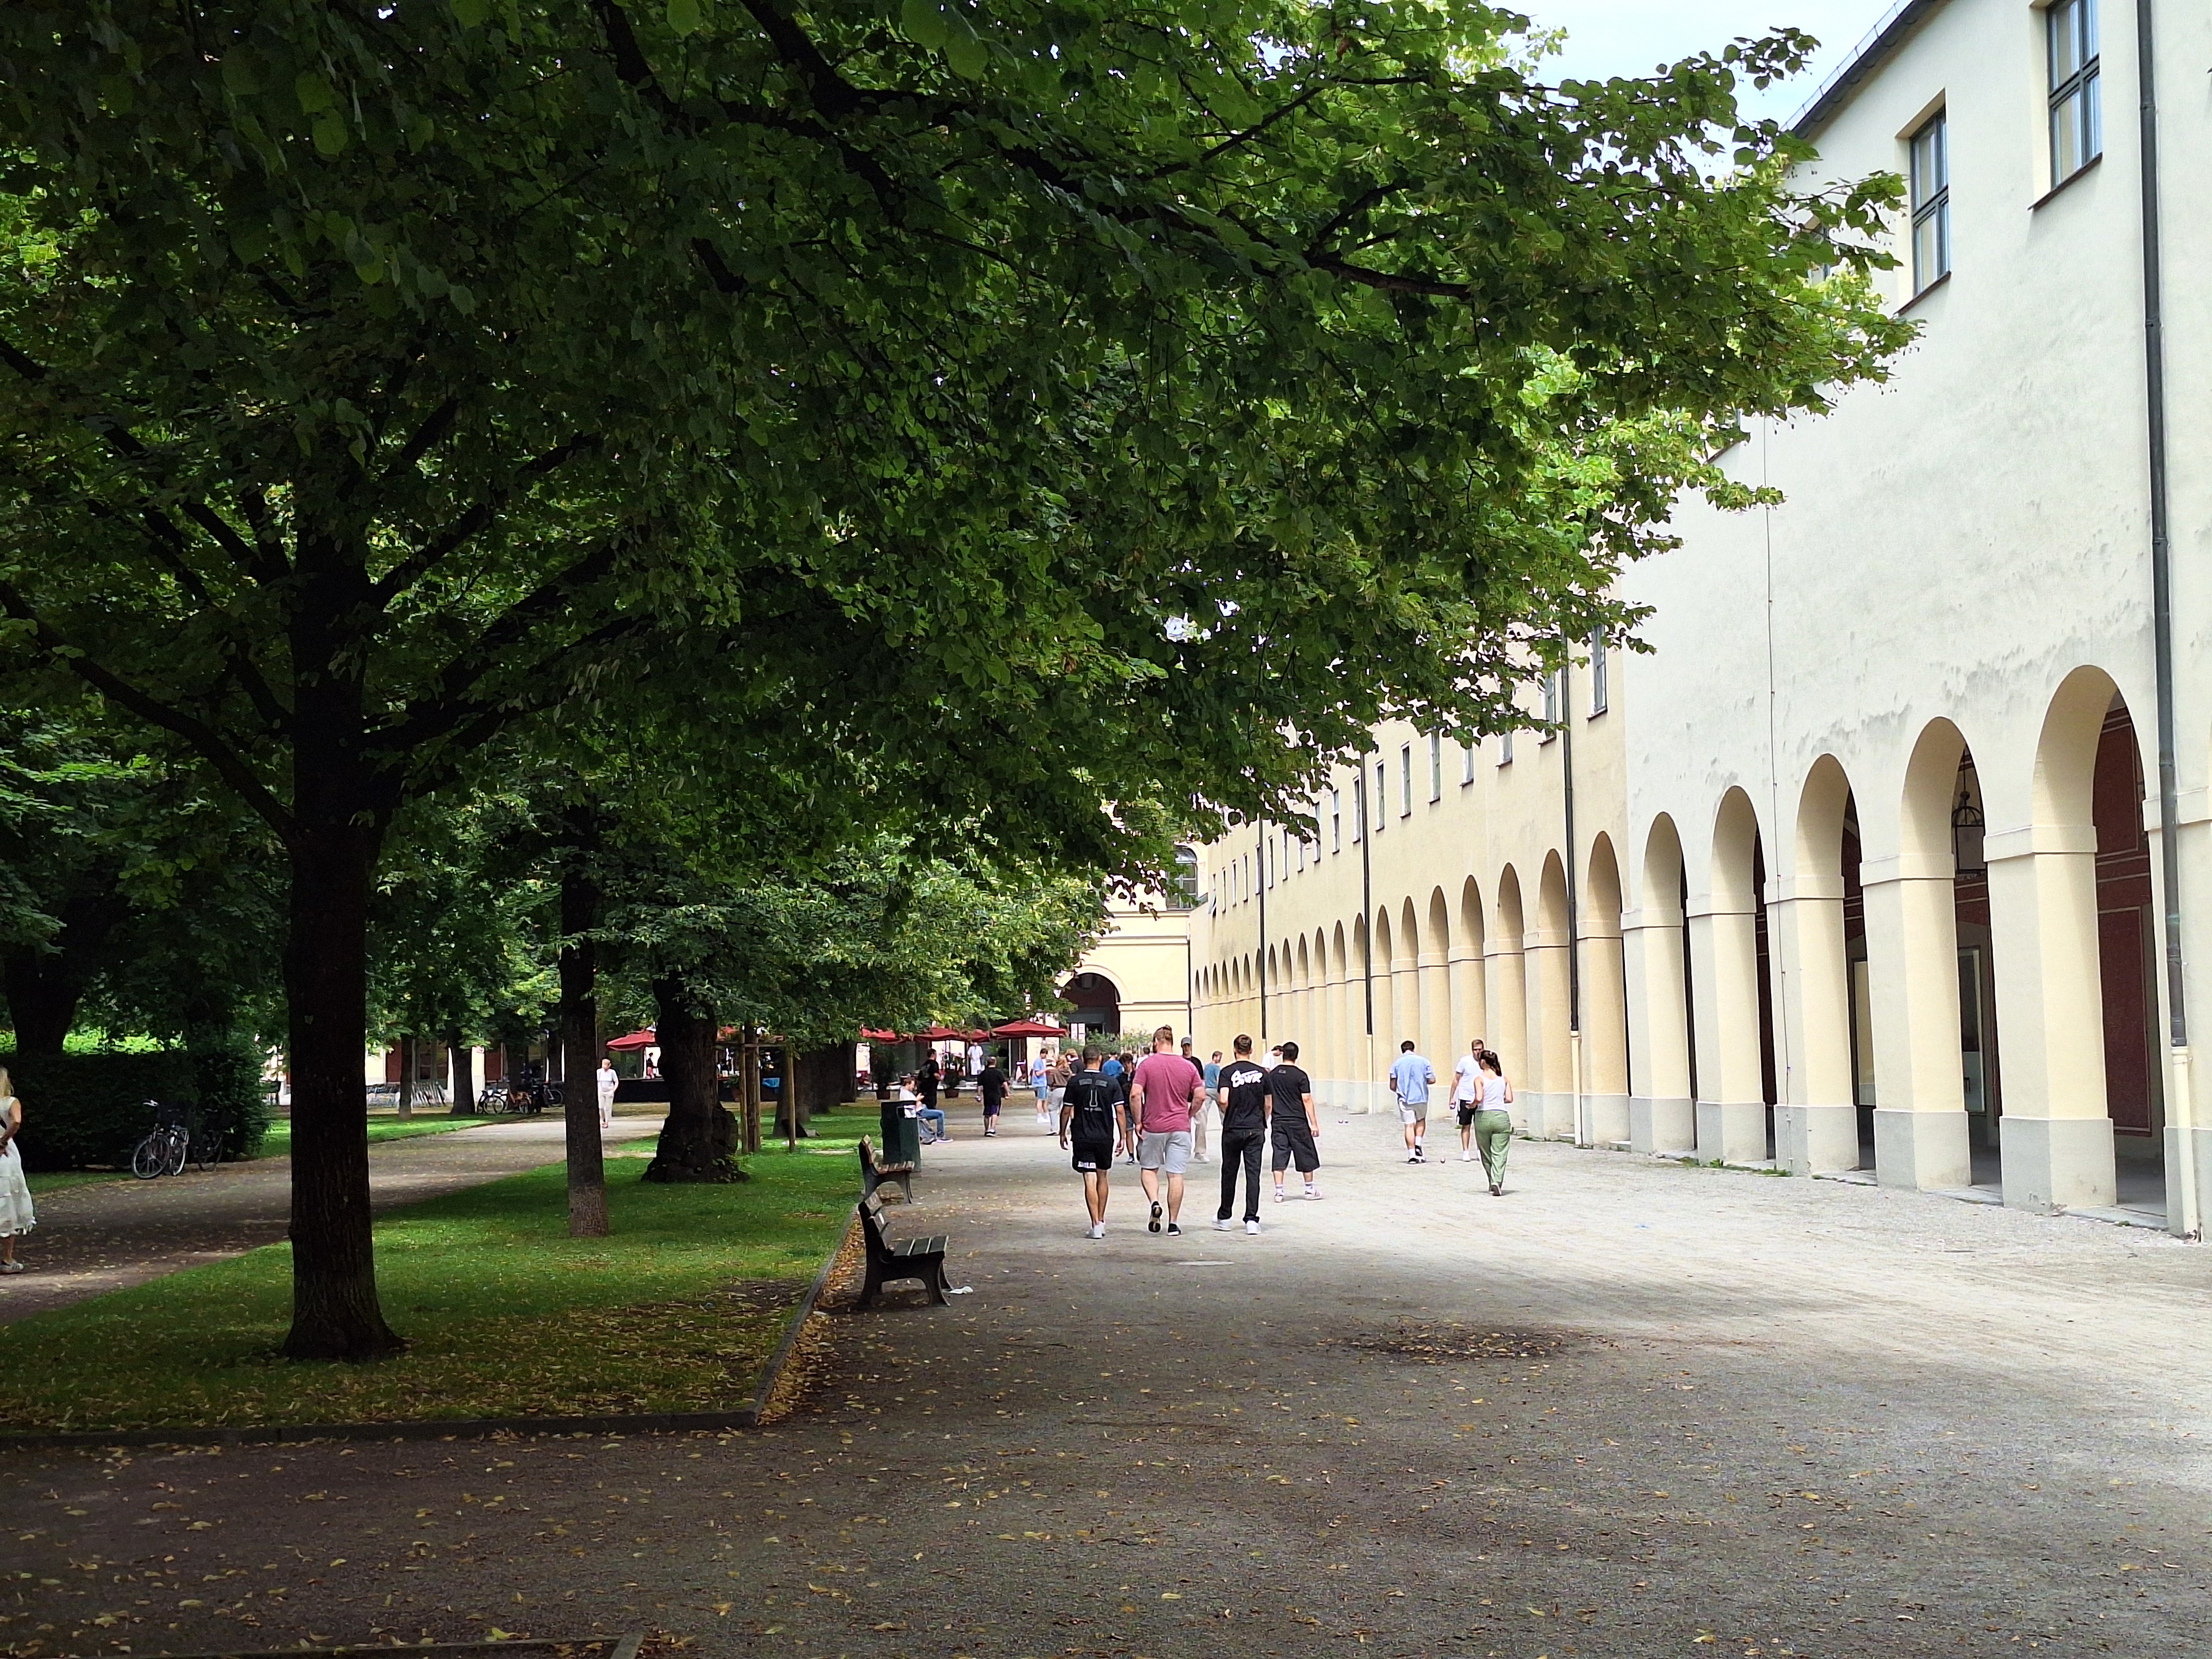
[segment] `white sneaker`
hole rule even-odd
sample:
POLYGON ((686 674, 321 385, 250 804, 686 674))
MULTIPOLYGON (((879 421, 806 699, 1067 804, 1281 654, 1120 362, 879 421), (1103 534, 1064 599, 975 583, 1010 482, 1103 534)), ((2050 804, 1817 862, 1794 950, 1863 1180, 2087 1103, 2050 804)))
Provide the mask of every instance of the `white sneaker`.
POLYGON ((1245 1231, 1249 1235, 1257 1235, 1261 1233, 1261 1224, 1256 1218, 1246 1220, 1244 1224, 1245 1231))
POLYGON ((1105 1236, 1105 1228, 1103 1223, 1094 1223, 1088 1231, 1088 1237, 1094 1240, 1103 1239, 1105 1236))
POLYGON ((1318 1200, 1322 1196, 1315 1184, 1308 1183, 1304 1190, 1304 1197, 1310 1200, 1318 1200))
POLYGON ((1470 1163, 1475 1161, 1474 1154, 1470 1152, 1463 1151, 1461 1162, 1470 1163))
POLYGON ((1225 1231, 1232 1230, 1232 1223, 1229 1218, 1217 1218, 1213 1224, 1215 1230, 1225 1231))
POLYGON ((1285 1200, 1285 1194, 1283 1188, 1278 1187, 1273 1191, 1273 1202, 1281 1203, 1285 1200))

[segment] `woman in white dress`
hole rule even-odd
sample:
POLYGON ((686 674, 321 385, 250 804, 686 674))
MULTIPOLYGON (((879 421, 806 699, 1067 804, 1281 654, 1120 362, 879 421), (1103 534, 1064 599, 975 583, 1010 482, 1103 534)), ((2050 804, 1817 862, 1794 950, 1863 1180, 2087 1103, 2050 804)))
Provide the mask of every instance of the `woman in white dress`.
POLYGON ((21 1103, 13 1095, 12 1083, 5 1068, 0 1068, 0 1273, 17 1273, 27 1270, 15 1257, 18 1237, 35 1226, 35 1214, 16 1141, 23 1121, 21 1103))

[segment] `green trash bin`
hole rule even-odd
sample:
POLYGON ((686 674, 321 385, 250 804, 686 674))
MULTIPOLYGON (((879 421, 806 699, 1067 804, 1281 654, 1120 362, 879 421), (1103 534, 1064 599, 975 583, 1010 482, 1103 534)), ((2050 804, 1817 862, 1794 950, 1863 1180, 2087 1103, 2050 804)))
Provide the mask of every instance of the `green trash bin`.
POLYGON ((895 1099, 882 1103, 880 1109, 881 1145, 880 1161, 888 1164, 909 1164, 918 1165, 920 1149, 918 1121, 908 1114, 907 1104, 895 1099))

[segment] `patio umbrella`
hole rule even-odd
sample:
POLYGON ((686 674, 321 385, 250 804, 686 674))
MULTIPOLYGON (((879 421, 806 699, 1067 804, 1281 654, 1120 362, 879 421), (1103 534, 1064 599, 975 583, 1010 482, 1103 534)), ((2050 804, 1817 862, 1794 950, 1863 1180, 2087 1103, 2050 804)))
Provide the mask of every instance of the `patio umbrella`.
POLYGON ((1063 1027, 1032 1018, 1022 1018, 1004 1023, 992 1028, 991 1035, 1005 1037, 1065 1037, 1067 1034, 1063 1027))
POLYGON ((644 1049, 657 1043, 658 1039, 653 1029, 649 1028, 609 1041, 605 1046, 611 1050, 627 1052, 644 1049))
POLYGON ((939 1024, 933 1024, 917 1035, 918 1041, 931 1042, 966 1039, 973 1034, 939 1024))

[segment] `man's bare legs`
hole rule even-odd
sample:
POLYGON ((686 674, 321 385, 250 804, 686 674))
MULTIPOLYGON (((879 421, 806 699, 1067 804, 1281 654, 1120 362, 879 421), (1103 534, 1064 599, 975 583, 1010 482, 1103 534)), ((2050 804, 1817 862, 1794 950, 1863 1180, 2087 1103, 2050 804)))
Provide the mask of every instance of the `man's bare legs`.
MULTIPOLYGON (((1170 1224, 1177 1223, 1185 1191, 1186 1177, 1182 1172, 1167 1172, 1165 1185, 1165 1205, 1167 1218, 1170 1224)), ((1160 1170, 1148 1167, 1140 1170, 1140 1182, 1149 1205, 1157 1205, 1161 1202, 1160 1170)))
POLYGON ((1102 1170, 1083 1171, 1085 1200, 1091 1220, 1094 1225, 1102 1225, 1105 1218, 1109 1195, 1109 1171, 1102 1170))

